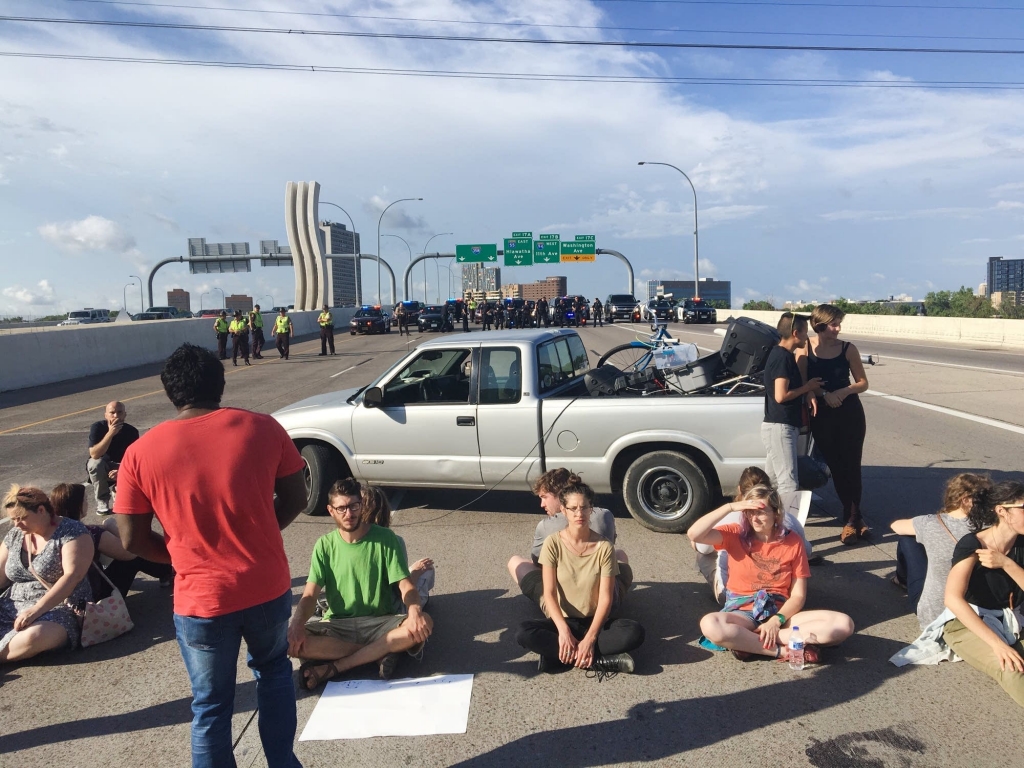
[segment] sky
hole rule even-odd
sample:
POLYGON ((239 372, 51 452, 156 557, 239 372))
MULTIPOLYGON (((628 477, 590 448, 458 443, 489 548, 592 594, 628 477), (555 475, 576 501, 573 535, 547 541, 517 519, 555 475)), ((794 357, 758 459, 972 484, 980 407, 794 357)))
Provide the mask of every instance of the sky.
MULTIPOLYGON (((216 242, 278 240, 284 245, 284 192, 287 181, 319 181, 322 198, 349 211, 366 252, 376 252, 378 216, 397 198, 424 198, 391 207, 380 231, 401 236, 419 254, 433 235, 430 251, 454 252, 456 244, 498 242, 516 232, 596 235, 597 247, 621 251, 632 263, 640 297, 649 279, 693 279, 693 190, 678 171, 637 161, 668 162, 687 173, 697 194, 700 276, 732 281, 733 301, 870 299, 979 285, 989 257, 1021 258, 1024 241, 1024 4, 1000 0, 819 0, 511 0, 502 3, 455 0, 283 0, 0 1, 0 315, 42 316, 89 306, 140 310, 139 280, 160 260, 185 254, 189 236, 216 242), (11 16, 220 27, 215 30, 12 21, 11 16), (1010 54, 808 50, 814 47, 1010 50, 1010 54), (490 38, 485 41, 423 39, 437 36, 490 38), (207 66, 158 63, 172 60, 223 64, 207 66), (626 41, 690 46, 628 46, 626 41)), ((193 308, 220 306, 220 290, 290 304, 295 290, 291 269, 258 266, 250 274, 194 275, 175 263, 156 273, 154 303, 176 286, 191 291, 193 308)), ((503 268, 503 282, 528 282, 564 273, 571 293, 604 296, 627 288, 626 268, 610 256, 589 264, 503 268)), ((384 236, 380 253, 400 274, 410 257, 401 239, 384 236)), ((448 272, 428 268, 426 291, 430 299, 448 295, 448 272)), ((376 295, 376 270, 366 263, 363 294, 376 295)), ((321 206, 320 218, 348 222, 336 208, 321 206)), ((413 297, 424 295, 422 272, 415 270, 413 297)))

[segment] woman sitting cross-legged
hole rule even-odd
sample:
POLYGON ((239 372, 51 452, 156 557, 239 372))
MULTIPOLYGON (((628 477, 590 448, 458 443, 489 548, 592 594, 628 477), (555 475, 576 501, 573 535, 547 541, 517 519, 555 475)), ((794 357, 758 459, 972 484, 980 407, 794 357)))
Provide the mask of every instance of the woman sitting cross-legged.
POLYGON ((722 611, 703 616, 700 629, 710 641, 731 650, 737 658, 744 660, 759 656, 786 660, 789 635, 796 625, 805 641, 804 663, 819 663, 821 645, 838 645, 854 632, 852 618, 838 612, 821 610, 804 611, 810 570, 805 547, 800 537, 783 526, 784 513, 777 492, 761 484, 750 489, 739 501, 726 504, 707 514, 693 524, 687 535, 693 543, 711 545, 729 555, 725 605, 722 611), (743 522, 714 528, 730 512, 743 512, 743 522))
POLYGON ((612 544, 590 530, 590 517, 593 511, 594 493, 589 486, 579 483, 567 486, 560 492, 561 512, 568 521, 568 527, 545 538, 538 561, 542 569, 543 589, 542 611, 550 618, 523 622, 515 638, 520 645, 540 655, 539 671, 554 671, 571 666, 600 673, 633 672, 635 663, 629 653, 644 642, 644 628, 635 620, 610 618, 618 566, 612 544))

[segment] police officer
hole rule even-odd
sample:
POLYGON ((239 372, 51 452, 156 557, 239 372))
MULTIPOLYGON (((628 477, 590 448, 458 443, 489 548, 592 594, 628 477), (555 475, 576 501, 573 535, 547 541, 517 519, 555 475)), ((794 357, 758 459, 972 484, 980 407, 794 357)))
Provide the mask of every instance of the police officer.
POLYGON ((277 338, 276 346, 281 359, 289 360, 290 338, 292 331, 292 324, 290 319, 287 315, 287 308, 281 307, 279 316, 275 320, 272 335, 277 338))
POLYGON ((593 317, 595 326, 603 326, 603 306, 599 298, 595 298, 592 309, 593 317))
POLYGON ((249 313, 249 324, 252 335, 252 356, 256 359, 262 359, 261 351, 265 343, 265 339, 263 329, 263 319, 259 304, 256 304, 252 312, 249 313))
POLYGON ((494 312, 490 304, 485 300, 483 303, 481 311, 482 317, 482 322, 483 326, 482 330, 486 331, 491 330, 491 326, 494 319, 494 312))
POLYGON ((222 310, 214 323, 214 328, 217 340, 219 360, 227 360, 227 343, 230 325, 228 320, 226 311, 222 310))
POLYGON ((468 305, 470 316, 470 320, 475 323, 477 304, 474 298, 470 298, 468 305))
POLYGON ((548 303, 546 297, 542 297, 537 303, 536 310, 538 317, 538 328, 542 322, 545 328, 549 327, 550 321, 548 303))
POLYGON ((462 322, 463 332, 469 332, 469 316, 470 310, 467 302, 463 302, 457 306, 462 322))
POLYGON ((234 318, 229 325, 229 332, 232 338, 232 364, 237 367, 237 358, 240 352, 244 359, 245 365, 251 365, 249 358, 249 328, 247 319, 239 309, 234 314, 234 318))
POLYGON ((404 303, 400 303, 395 306, 395 315, 396 317, 400 335, 411 335, 408 328, 408 315, 404 303))
POLYGON ((325 304, 322 311, 318 317, 318 324, 320 328, 321 350, 320 356, 326 356, 328 344, 330 346, 330 355, 335 355, 334 332, 334 324, 333 315, 327 305, 325 304))

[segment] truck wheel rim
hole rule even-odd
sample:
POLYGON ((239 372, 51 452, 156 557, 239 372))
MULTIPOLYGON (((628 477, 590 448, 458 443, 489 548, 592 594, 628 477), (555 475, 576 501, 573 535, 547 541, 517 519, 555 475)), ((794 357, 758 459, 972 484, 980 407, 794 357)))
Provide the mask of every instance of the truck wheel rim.
POLYGON ((303 469, 303 476, 307 500, 311 497, 312 485, 312 478, 311 471, 307 462, 303 469))
POLYGON ((638 483, 638 494, 640 505, 648 515, 663 521, 672 521, 684 516, 690 507, 692 495, 692 487, 687 478, 674 468, 666 466, 659 466, 645 470, 638 483))

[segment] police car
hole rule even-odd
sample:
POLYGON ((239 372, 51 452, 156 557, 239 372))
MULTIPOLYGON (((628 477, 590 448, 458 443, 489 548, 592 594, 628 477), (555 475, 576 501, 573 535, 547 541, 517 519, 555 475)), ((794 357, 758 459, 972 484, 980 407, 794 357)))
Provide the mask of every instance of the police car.
POLYGON ((698 298, 696 299, 686 299, 682 304, 677 306, 678 319, 686 324, 693 323, 717 323, 717 314, 716 309, 707 302, 698 298))
POLYGON ((391 328, 387 313, 383 312, 380 306, 374 306, 364 305, 358 309, 349 324, 351 335, 364 334, 391 333, 391 328))
POLYGON ((437 331, 439 332, 443 330, 443 319, 445 307, 441 305, 429 305, 422 308, 418 316, 417 321, 418 330, 422 332, 427 331, 437 331))

